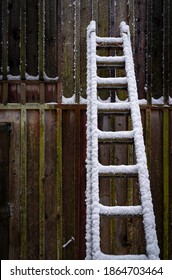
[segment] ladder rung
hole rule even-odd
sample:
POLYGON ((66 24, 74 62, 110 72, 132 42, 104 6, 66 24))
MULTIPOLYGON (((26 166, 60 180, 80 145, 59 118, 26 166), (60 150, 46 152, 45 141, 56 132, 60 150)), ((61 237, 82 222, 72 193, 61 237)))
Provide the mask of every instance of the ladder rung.
POLYGON ((120 102, 112 103, 108 103, 97 101, 98 110, 100 111, 101 110, 110 112, 108 111, 121 111, 119 112, 126 110, 130 110, 130 102, 120 102))
POLYGON ((98 88, 126 88, 127 86, 127 78, 125 77, 108 78, 105 78, 97 77, 97 84, 98 88))
POLYGON ((99 110, 98 113, 100 115, 105 116, 109 115, 107 116, 111 115, 110 116, 112 115, 119 116, 130 116, 130 111, 128 110, 122 110, 118 111, 120 110, 113 111, 115 110, 111 110, 107 111, 102 109, 103 110, 99 110))
POLYGON ((98 260, 147 260, 148 258, 145 254, 133 255, 135 254, 131 255, 132 254, 124 255, 115 255, 105 254, 101 252, 98 257, 98 260))
POLYGON ((125 56, 100 56, 96 55, 96 59, 98 67, 99 66, 112 66, 117 67, 121 66, 120 67, 125 65, 125 56))
POLYGON ((126 143, 133 143, 134 139, 134 135, 133 130, 129 131, 118 131, 114 132, 110 131, 104 131, 98 130, 98 138, 99 142, 109 142, 126 143))
POLYGON ((99 164, 98 172, 100 176, 107 176, 124 177, 128 177, 134 176, 134 177, 138 175, 138 169, 137 165, 111 165, 107 166, 99 164))
POLYGON ((141 215, 143 214, 142 210, 142 206, 138 205, 139 206, 105 206, 101 204, 99 204, 100 212, 101 215, 105 215, 120 216, 136 216, 141 215))
POLYGON ((96 36, 96 42, 99 47, 121 47, 123 42, 123 39, 120 37, 100 37, 96 36))

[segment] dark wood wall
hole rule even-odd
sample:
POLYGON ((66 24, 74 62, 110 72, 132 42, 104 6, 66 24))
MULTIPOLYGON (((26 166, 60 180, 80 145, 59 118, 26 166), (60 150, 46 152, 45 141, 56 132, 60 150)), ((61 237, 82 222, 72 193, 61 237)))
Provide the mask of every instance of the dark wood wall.
POLYGON ((51 1, 41 0, 37 1, 29 0, 4 1, 0 0, 0 39, 2 43, 0 46, 0 74, 4 80, 9 79, 16 79, 12 75, 22 79, 33 79, 46 80, 48 75, 52 80, 59 76, 59 82, 62 81, 63 95, 70 98, 75 93, 75 100, 78 104, 81 96, 86 98, 86 29, 91 19, 95 19, 97 26, 97 32, 99 36, 119 36, 119 23, 124 19, 130 26, 130 30, 132 35, 133 51, 140 99, 144 98, 151 104, 151 97, 158 98, 164 96, 164 102, 169 103, 169 97, 172 97, 171 89, 172 85, 171 71, 172 57, 171 53, 172 37, 171 27, 172 21, 172 4, 170 0, 142 0, 144 1, 136 0, 110 0, 106 1, 102 0, 67 0, 59 1, 55 0, 51 1))
MULTIPOLYGON (((86 106, 81 104, 69 105, 59 104, 63 101, 62 96, 67 98, 74 95, 76 104, 81 102, 80 97, 86 98, 86 29, 91 19, 96 20, 98 36, 119 36, 119 23, 124 19, 130 26, 138 89, 139 99, 145 99, 147 104, 141 107, 143 126, 157 227, 158 237, 162 259, 172 259, 172 241, 171 237, 172 211, 171 173, 172 161, 172 130, 171 126, 172 116, 170 103, 172 78, 171 71, 172 56, 171 52, 172 38, 171 26, 172 22, 172 2, 168 0, 149 1, 129 0, 84 0, 44 1, 22 0, 10 1, 0 0, 0 7, 0 74, 0 143, 1 159, 7 168, 0 170, 0 180, 1 184, 0 193, 5 198, 0 201, 5 212, 5 230, 0 227, 1 232, 9 234, 10 245, 5 236, 1 235, 1 244, 7 244, 3 250, 3 257, 13 259, 85 259, 85 200, 86 106), (164 98, 161 105, 154 105, 154 99, 164 98), (62 246, 72 237, 76 239, 65 248, 62 246), (6 184, 8 190, 3 190, 6 184)), ((142 238, 138 238, 138 247, 136 248, 133 241, 136 235, 140 236, 141 229, 140 221, 123 220, 117 219, 113 228, 111 219, 105 219, 101 231, 102 249, 106 252, 125 253, 136 253, 143 250, 142 238), (132 224, 137 226, 138 231, 134 231, 132 224)), ((111 197, 119 203, 138 203, 138 191, 131 192, 134 181, 124 181, 126 188, 122 187, 123 183, 105 180, 100 183, 106 185, 105 191, 101 191, 101 200, 112 204, 111 197), (115 197, 115 187, 117 192, 115 197)), ((110 147, 102 145, 100 159, 106 162, 134 161, 133 147, 110 147), (110 153, 115 150, 115 157, 110 153)), ((129 126, 129 120, 118 117, 110 119, 106 116, 99 119, 100 125, 118 128, 129 126)))

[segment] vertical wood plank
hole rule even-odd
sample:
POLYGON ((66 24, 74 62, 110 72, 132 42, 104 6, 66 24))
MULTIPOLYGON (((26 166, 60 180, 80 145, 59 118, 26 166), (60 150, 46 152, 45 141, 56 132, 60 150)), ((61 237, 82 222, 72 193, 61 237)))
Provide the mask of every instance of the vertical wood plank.
POLYGON ((74 86, 75 102, 79 104, 81 91, 80 82, 80 74, 81 70, 80 65, 80 28, 80 19, 81 21, 80 14, 80 0, 77 0, 73 2, 74 10, 73 9, 74 19, 74 67, 73 71, 74 79, 74 86))
POLYGON ((21 259, 27 259, 27 178, 27 171, 26 167, 27 157, 27 138, 26 119, 27 121, 26 114, 26 110, 27 109, 23 108, 21 110, 21 259))
MULTIPOLYGON (((2 1, 0 1, 0 42, 2 42, 2 1)), ((2 80, 2 44, 0 44, 0 80, 2 80)))
POLYGON ((22 0, 21 2, 20 0, 20 65, 21 79, 24 80, 25 80, 26 64, 26 0, 22 0))
MULTIPOLYGON (((164 248, 163 247, 163 216, 162 214, 164 209, 163 208, 163 194, 162 196, 163 190, 163 136, 162 138, 163 132, 163 114, 162 110, 156 110, 156 109, 151 111, 151 116, 150 120, 151 128, 151 137, 150 154, 151 158, 150 167, 150 176, 151 188, 153 203, 156 222, 156 224, 158 240, 160 248, 164 248), (155 138, 156 140, 156 145, 155 142, 155 138)), ((163 250, 161 249, 161 253, 160 258, 163 258, 163 250)))
POLYGON ((164 254, 163 259, 168 260, 169 254, 169 111, 168 109, 164 109, 163 112, 163 195, 164 199, 163 203, 164 203, 163 209, 164 207, 163 214, 163 222, 164 228, 163 226, 164 235, 163 233, 164 247, 164 254))
POLYGON ((62 259, 62 213, 63 215, 62 210, 62 111, 59 109, 58 108, 56 112, 57 114, 57 136, 56 134, 57 144, 56 142, 57 150, 56 158, 57 160, 56 173, 56 177, 57 195, 57 199, 56 197, 57 205, 57 260, 62 259))
POLYGON ((39 52, 39 60, 38 64, 39 72, 39 79, 42 80, 44 79, 44 34, 45 28, 44 24, 45 8, 45 0, 39 0, 38 8, 39 26, 39 40, 38 44, 39 52))
POLYGON ((74 92, 74 81, 73 77, 74 57, 74 42, 73 37, 74 31, 74 27, 73 6, 73 0, 64 0, 62 1, 61 2, 61 28, 62 48, 62 63, 61 76, 63 87, 63 93, 64 97, 69 97, 73 96, 74 92))
POLYGON ((92 6, 91 4, 92 8, 92 12, 91 14, 92 16, 92 20, 96 21, 96 24, 98 28, 98 0, 92 0, 92 6))
POLYGON ((26 70, 27 74, 34 76, 37 76, 38 74, 38 50, 39 52, 38 45, 38 1, 32 0, 28 0, 30 1, 26 1, 26 36, 27 40, 26 47, 26 61, 27 65, 26 66, 26 70))
MULTIPOLYGON (((76 121, 75 110, 63 110, 62 127, 62 132, 63 132, 62 136, 63 150, 62 159, 63 167, 62 165, 63 194, 62 192, 63 200, 63 244, 65 244, 71 237, 75 238, 76 218, 76 191, 75 187, 76 187, 75 183, 76 159, 75 155, 76 127, 76 121), (65 125, 68 124, 68 126, 65 125)), ((75 241, 66 247, 62 249, 63 251, 63 259, 77 259, 76 252, 75 241)))
POLYGON ((25 83, 21 83, 21 87, 20 91, 21 95, 21 101, 20 99, 21 104, 25 104, 26 102, 26 84, 25 83))
POLYGON ((160 1, 153 0, 153 9, 151 12, 153 13, 152 18, 152 46, 152 52, 147 55, 152 55, 152 72, 150 72, 150 75, 152 75, 152 84, 153 96, 156 100, 162 96, 163 88, 163 83, 162 74, 163 70, 162 63, 163 37, 162 28, 163 30, 162 12, 163 14, 163 0, 158 0, 160 1))
POLYGON ((86 29, 92 18, 92 5, 91 0, 83 0, 85 1, 80 1, 80 71, 81 95, 82 97, 86 98, 86 71, 87 73, 86 64, 86 52, 87 54, 86 45, 86 29))
POLYGON ((147 59, 146 63, 147 67, 146 68, 146 72, 147 96, 147 103, 151 105, 152 101, 151 99, 153 94, 153 78, 152 74, 153 60, 152 56, 153 48, 153 0, 149 0, 148 2, 147 0, 147 59))
POLYGON ((171 91, 170 85, 171 77, 171 71, 170 62, 172 58, 171 57, 171 34, 171 24, 170 19, 172 11, 171 9, 171 5, 169 0, 164 0, 163 3, 163 62, 162 60, 163 66, 162 64, 163 70, 163 87, 164 103, 167 104, 168 104, 169 100, 169 96, 171 91))
POLYGON ((134 28, 135 34, 132 35, 136 38, 134 39, 133 54, 134 52, 135 69, 136 77, 138 92, 139 99, 141 99, 145 98, 146 80, 146 51, 145 53, 146 45, 146 9, 147 9, 146 5, 147 1, 146 0, 142 1, 135 1, 134 8, 134 28))
POLYGON ((8 100, 8 83, 5 81, 3 81, 2 86, 2 102, 4 105, 7 104, 8 100))
POLYGON ((8 260, 9 258, 9 215, 8 211, 9 197, 9 157, 10 135, 10 125, 7 123, 0 123, 0 140, 1 138, 0 145, 0 197, 0 207, 1 211, 0 216, 0 259, 3 260, 8 260))
POLYGON ((4 0, 2 0, 2 69, 3 79, 6 80, 7 80, 8 66, 8 1, 4 0))
POLYGON ((45 160, 45 142, 44 135, 45 129, 44 110, 42 107, 39 112, 40 114, 39 118, 40 124, 40 132, 39 153, 39 259, 44 259, 45 257, 45 229, 44 225, 45 209, 45 205, 44 186, 44 180, 45 160))
POLYGON ((58 44, 57 31, 58 26, 57 21, 57 2, 59 1, 45 1, 45 48, 45 73, 48 77, 52 77, 52 78, 57 76, 57 60, 56 45, 58 44))
POLYGON ((39 135, 40 137, 39 128, 39 110, 33 110, 29 109, 27 112, 27 258, 30 260, 39 259, 39 135))
POLYGON ((19 76, 20 74, 20 0, 15 0, 17 1, 7 1, 8 3, 8 12, 9 10, 8 17, 9 22, 8 29, 8 58, 9 74, 15 76, 19 76))

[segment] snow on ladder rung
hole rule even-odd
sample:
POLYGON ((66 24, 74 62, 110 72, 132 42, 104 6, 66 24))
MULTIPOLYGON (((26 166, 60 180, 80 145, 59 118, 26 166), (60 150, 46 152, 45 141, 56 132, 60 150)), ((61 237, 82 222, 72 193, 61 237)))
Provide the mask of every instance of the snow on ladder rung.
POLYGON ((101 215, 105 215, 110 216, 108 215, 115 216, 136 216, 141 215, 143 214, 142 210, 142 206, 139 205, 135 206, 107 206, 100 204, 99 205, 100 213, 101 215))
POLYGON ((125 177, 129 175, 132 176, 137 176, 138 174, 138 169, 137 165, 108 165, 106 166, 99 163, 98 170, 98 174, 101 176, 110 176, 121 177, 125 177))
POLYGON ((121 47, 123 42, 123 39, 120 37, 102 37, 96 36, 96 42, 99 47, 121 47))
POLYGON ((96 55, 96 61, 98 66, 113 66, 117 67, 120 66, 124 66, 125 64, 125 56, 100 56, 96 55))
POLYGON ((98 130, 98 138, 99 142, 110 142, 127 143, 133 143, 134 139, 134 134, 133 130, 129 131, 114 131, 116 132, 108 131, 104 131, 98 130))
POLYGON ((107 78, 102 78, 97 76, 97 84, 98 88, 126 88, 128 83, 127 82, 127 78, 125 77, 107 78))
POLYGON ((112 103, 108 103, 97 101, 97 104, 98 110, 107 111, 114 111, 112 110, 119 111, 130 110, 130 102, 120 102, 112 103))
POLYGON ((115 255, 105 254, 101 252, 100 253, 96 259, 101 260, 148 260, 148 258, 145 254, 131 255, 133 254, 123 255, 115 255))

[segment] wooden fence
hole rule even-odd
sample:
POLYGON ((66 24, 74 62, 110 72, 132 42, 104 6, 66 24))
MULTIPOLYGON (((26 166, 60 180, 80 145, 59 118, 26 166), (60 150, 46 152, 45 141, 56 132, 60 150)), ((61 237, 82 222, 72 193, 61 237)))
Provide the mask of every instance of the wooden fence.
MULTIPOLYGON (((11 209, 8 216, 9 226, 1 237, 1 247, 5 238, 9 235, 9 242, 4 249, 6 253, 6 257, 12 259, 84 259, 85 255, 85 189, 86 117, 85 106, 77 105, 64 106, 32 104, 24 105, 8 104, 10 105, 0 105, 0 131, 2 139, 5 131, 8 141, 1 141, 1 154, 5 154, 1 159, 1 163, 7 161, 6 169, 1 169, 1 194, 7 193, 1 201, 1 207, 10 202, 11 209), (76 239, 65 248, 61 247, 72 237, 76 239)), ((172 194, 170 186, 172 179, 170 170, 172 166, 171 152, 172 134, 170 123, 172 119, 171 107, 153 107, 155 108, 142 107, 141 111, 145 138, 153 199, 157 227, 158 239, 161 251, 161 259, 172 259, 172 241, 171 236, 172 212, 171 206, 172 194)), ((110 218, 103 218, 101 233, 101 245, 104 252, 127 253, 133 253, 142 252, 144 245, 141 233, 141 224, 139 220, 123 219, 118 218, 114 224, 110 218), (133 241, 138 236, 137 243, 133 241)), ((137 204, 139 199, 137 188, 137 181, 132 179, 112 180, 105 178, 101 180, 101 201, 108 205, 115 203, 121 205, 131 203, 137 204)), ((99 158, 104 164, 108 162, 125 163, 131 163, 134 159, 132 146, 127 148, 124 144, 120 147, 110 146, 105 145, 100 151, 99 158)), ((119 130, 129 125, 126 117, 117 116, 113 119, 107 116, 99 119, 100 125, 115 126, 119 130)))
MULTIPOLYGON (((141 105, 142 119, 156 220, 158 236, 162 259, 172 259, 172 193, 171 189, 172 179, 171 171, 172 165, 172 130, 171 126, 172 116, 171 106, 172 88, 172 58, 171 54, 172 40, 171 34, 172 18, 172 2, 168 0, 137 0, 82 0, 64 0, 56 1, 38 0, 9 1, 1 0, 0 5, 0 74, 0 206, 0 233, 0 257, 14 259, 85 259, 85 200, 86 114, 86 106, 79 104, 86 95, 86 28, 92 18, 97 22, 97 32, 99 36, 119 36, 119 22, 124 20, 130 25, 139 95, 139 99, 145 99, 146 105, 141 105), (74 105, 61 104, 70 101, 63 99, 74 96, 74 105), (63 246, 72 236, 75 240, 63 249, 63 246), (155 101, 162 102, 164 105, 154 105, 155 101)), ((115 223, 109 218, 103 218, 101 233, 101 247, 104 252, 117 253, 135 253, 144 251, 140 221, 129 219, 116 219, 115 223), (132 242, 138 235, 137 246, 132 242), (137 228, 135 232, 133 225, 137 228)), ((138 203, 137 180, 127 179, 121 182, 105 178, 100 181, 101 187, 101 200, 108 205, 138 203)), ((105 145, 100 148, 99 159, 104 163, 132 163, 134 159, 133 147, 105 145)), ((124 129, 131 124, 127 116, 121 117, 99 116, 99 126, 118 130, 124 129)))
POLYGON ((102 0, 61 0, 57 1, 37 0, 10 1, 0 0, 0 41, 2 41, 2 46, 0 43, 0 63, 2 62, 0 69, 0 75, 3 80, 16 79, 23 80, 28 79, 49 80, 56 80, 56 76, 62 82, 63 94, 66 98, 75 95, 75 100, 78 104, 81 97, 86 97, 86 29, 91 19, 95 20, 97 24, 97 34, 100 36, 119 36, 119 23, 124 20, 129 24, 132 36, 133 49, 138 86, 140 99, 146 99, 150 105, 152 101, 151 97, 157 99, 164 96, 164 103, 169 103, 169 97, 172 97, 172 80, 171 70, 172 58, 171 54, 172 40, 171 35, 172 15, 172 2, 169 0, 145 0, 141 1, 137 0, 110 0, 106 1, 102 0))

